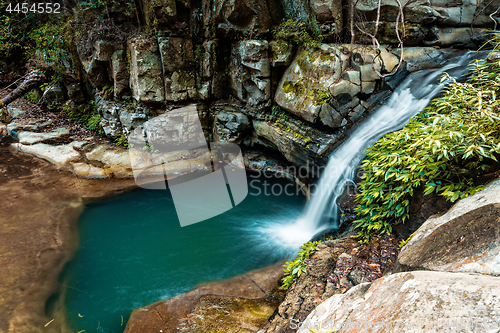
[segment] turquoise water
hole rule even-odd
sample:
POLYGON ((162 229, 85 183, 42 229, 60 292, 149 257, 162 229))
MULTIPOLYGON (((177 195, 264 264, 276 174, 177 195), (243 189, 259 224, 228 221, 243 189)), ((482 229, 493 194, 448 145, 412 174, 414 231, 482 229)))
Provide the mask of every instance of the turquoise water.
POLYGON ((224 279, 277 262, 290 254, 290 249, 286 250, 275 243, 273 236, 264 231, 269 224, 289 223, 299 216, 305 204, 305 196, 274 195, 264 189, 275 186, 274 194, 279 193, 278 188, 289 183, 283 180, 261 177, 252 183, 247 198, 233 209, 209 220, 181 228, 175 210, 169 191, 137 190, 89 205, 81 216, 79 223, 80 247, 73 259, 65 268, 60 281, 66 286, 66 305, 69 319, 76 331, 118 333, 124 330, 128 317, 133 309, 192 290, 199 283, 224 279))

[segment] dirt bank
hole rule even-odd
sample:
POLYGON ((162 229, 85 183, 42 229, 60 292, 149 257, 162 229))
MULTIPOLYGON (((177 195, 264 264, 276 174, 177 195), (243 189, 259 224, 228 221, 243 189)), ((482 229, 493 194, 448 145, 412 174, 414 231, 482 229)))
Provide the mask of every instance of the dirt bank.
POLYGON ((62 317, 54 317, 54 313, 46 313, 45 305, 48 298, 56 291, 58 277, 64 265, 71 257, 78 245, 76 229, 76 221, 86 202, 121 192, 135 187, 134 179, 81 179, 69 172, 59 170, 50 163, 16 151, 5 144, 0 146, 0 267, 0 332, 56 332, 67 331, 62 317), (53 319, 55 320, 45 327, 53 319))

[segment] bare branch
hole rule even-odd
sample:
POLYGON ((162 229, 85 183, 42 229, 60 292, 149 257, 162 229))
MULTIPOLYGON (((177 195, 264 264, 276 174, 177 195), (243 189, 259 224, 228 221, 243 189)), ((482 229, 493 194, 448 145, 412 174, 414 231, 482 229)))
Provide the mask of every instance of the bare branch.
POLYGON ((497 7, 497 10, 488 16, 494 21, 494 29, 492 30, 496 30, 497 26, 497 20, 493 18, 493 15, 497 14, 500 10, 500 6, 498 9, 497 7))
POLYGON ((380 44, 376 36, 380 22, 381 2, 383 0, 378 0, 377 17, 375 25, 375 31, 373 35, 363 30, 356 24, 356 28, 364 34, 368 36, 372 39, 372 44, 374 52, 376 52, 376 56, 372 60, 372 68, 377 74, 381 78, 383 78, 394 75, 399 69, 403 61, 404 51, 404 47, 403 40, 405 36, 404 15, 403 11, 405 6, 409 4, 412 0, 408 0, 403 4, 401 4, 400 0, 396 0, 398 4, 399 10, 395 23, 396 35, 399 42, 398 46, 401 50, 400 58, 398 64, 390 73, 384 74, 380 73, 375 67, 375 62, 378 57, 382 61, 381 53, 382 53, 380 44), (399 23, 401 19, 402 25, 402 36, 400 36, 399 31, 399 23))
POLYGON ((475 14, 471 22, 471 38, 475 37, 474 36, 474 30, 473 23, 476 18, 495 0, 491 0, 490 2, 483 7, 480 11, 475 14))

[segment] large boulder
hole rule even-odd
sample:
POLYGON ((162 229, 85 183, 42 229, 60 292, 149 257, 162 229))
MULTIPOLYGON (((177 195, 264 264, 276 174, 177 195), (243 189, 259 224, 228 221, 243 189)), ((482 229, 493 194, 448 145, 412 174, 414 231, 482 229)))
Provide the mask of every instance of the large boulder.
POLYGON ((471 196, 461 200, 447 212, 443 215, 429 218, 411 237, 408 242, 402 249, 397 262, 397 271, 421 269, 452 272, 460 272, 483 273, 495 275, 500 275, 500 179, 496 181, 487 185, 485 189, 471 196))
POLYGON ((329 330, 341 333, 352 332, 378 332, 382 333, 432 331, 467 332, 471 331, 486 332, 497 332, 500 328, 497 318, 500 310, 498 299, 500 292, 499 279, 495 277, 454 273, 422 271, 393 274, 379 279, 372 283, 363 283, 351 289, 345 294, 334 295, 311 312, 303 322, 295 321, 295 328, 300 327, 297 333, 309 333, 313 329, 318 332, 325 332, 329 330))
POLYGON ((346 58, 342 56, 340 50, 333 45, 323 44, 321 47, 315 50, 308 49, 300 51, 292 63, 285 72, 276 92, 275 99, 276 103, 288 111, 310 122, 315 122, 321 109, 322 99, 329 95, 329 87, 339 79, 343 69, 347 68, 348 64, 346 58))
POLYGON ((162 74, 162 64, 157 40, 153 38, 138 37, 128 40, 128 48, 130 52, 130 83, 132 91, 132 95, 135 100, 142 102, 162 102, 165 98, 165 91, 164 82, 162 74))
POLYGON ((236 98, 252 106, 266 105, 270 103, 271 93, 271 68, 268 49, 269 49, 268 41, 262 40, 249 40, 247 41, 241 41, 233 43, 232 47, 231 58, 229 73, 231 89, 236 98))
POLYGON ((162 64, 165 83, 165 97, 166 101, 172 101, 176 102, 184 100, 197 97, 196 85, 194 52, 192 39, 188 39, 172 37, 159 37, 158 41, 162 64))
MULTIPOLYGON (((323 44, 317 50, 303 50, 296 57, 284 74, 276 92, 275 99, 276 103, 288 111, 312 123, 319 121, 325 125, 336 128, 344 125, 338 114, 343 117, 350 111, 354 110, 360 103, 360 98, 366 98, 366 94, 371 94, 379 87, 380 75, 391 71, 398 65, 398 58, 383 47, 379 56, 371 47, 359 45, 343 45, 323 44), (338 113, 333 112, 332 106, 338 113), (328 101, 331 105, 325 105, 328 101)), ((361 114, 363 109, 357 108, 357 114, 361 114)))

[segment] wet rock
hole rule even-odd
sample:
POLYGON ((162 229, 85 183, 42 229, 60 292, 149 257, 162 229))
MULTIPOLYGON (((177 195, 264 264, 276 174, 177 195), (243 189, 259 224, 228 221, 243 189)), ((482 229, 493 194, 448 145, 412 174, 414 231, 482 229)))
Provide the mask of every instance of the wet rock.
POLYGON ((350 99, 350 95, 341 95, 331 101, 332 105, 342 117, 344 117, 352 110, 357 106, 359 105, 360 101, 357 97, 351 98, 350 99))
POLYGON ((162 75, 162 65, 158 45, 156 39, 150 38, 135 38, 128 41, 128 46, 131 55, 130 72, 130 83, 133 97, 136 101, 145 102, 162 102, 165 98, 165 90, 164 81, 162 75))
MULTIPOLYGON (((419 70, 432 68, 438 66, 443 63, 448 59, 458 55, 462 52, 457 50, 451 49, 440 49, 436 47, 404 47, 403 60, 406 61, 408 72, 414 72, 419 70)), ((398 57, 400 58, 401 50, 396 48, 392 52, 398 57)))
POLYGON ((467 331, 473 328, 483 332, 497 331, 500 327, 495 319, 500 307, 497 297, 500 289, 497 278, 459 273, 450 273, 423 271, 393 274, 379 279, 374 282, 361 284, 351 289, 347 293, 334 295, 320 305, 303 320, 299 333, 308 333, 312 329, 331 329, 336 328, 336 332, 371 332, 375 329, 379 332, 394 332, 398 330, 408 330, 411 326, 411 331, 426 330, 441 330, 446 327, 454 331, 467 331))
POLYGON ((265 105, 269 103, 271 98, 270 61, 268 51, 269 46, 267 41, 255 40, 235 42, 232 46, 231 61, 229 70, 229 74, 231 89, 234 95, 240 100, 247 103, 252 106, 265 105))
POLYGON ((241 113, 235 112, 221 112, 215 116, 215 120, 213 132, 213 138, 215 142, 221 141, 224 142, 230 142, 238 144, 242 142, 245 138, 249 131, 251 126, 249 118, 245 115, 241 113))
POLYGON ((196 80, 194 68, 194 53, 192 39, 188 39, 171 37, 160 37, 158 40, 163 68, 163 73, 165 80, 165 97, 167 101, 179 101, 197 97, 196 86, 196 80))
POLYGON ((304 194, 309 201, 310 197, 310 187, 299 177, 303 176, 295 169, 297 168, 283 159, 278 158, 265 152, 245 149, 243 157, 244 159, 245 169, 256 171, 260 174, 271 174, 278 178, 284 178, 296 184, 296 188, 295 189, 297 194, 304 194))
POLYGON ((385 90, 371 95, 367 100, 364 105, 369 112, 381 106, 387 100, 390 95, 390 91, 385 90))
POLYGON ((443 215, 429 218, 411 237, 398 258, 398 271, 420 269, 453 272, 460 272, 483 273, 495 275, 500 275, 500 264, 498 260, 500 253, 500 179, 488 184, 485 189, 471 196, 461 200, 443 215))
POLYGON ((246 332, 256 332, 259 328, 272 313, 278 304, 281 294, 277 291, 278 285, 277 283, 282 274, 282 263, 247 273, 228 280, 202 285, 192 291, 180 295, 165 301, 162 301, 134 310, 125 328, 125 333, 160 332, 168 333, 179 332, 234 332, 244 327, 246 332))
POLYGON ((393 90, 395 90, 403 81, 410 73, 407 68, 407 66, 406 62, 403 62, 397 72, 390 76, 386 76, 383 81, 393 90))
POLYGON ((348 115, 349 118, 352 123, 356 122, 362 115, 366 110, 365 106, 365 102, 361 101, 359 105, 354 108, 348 115))

